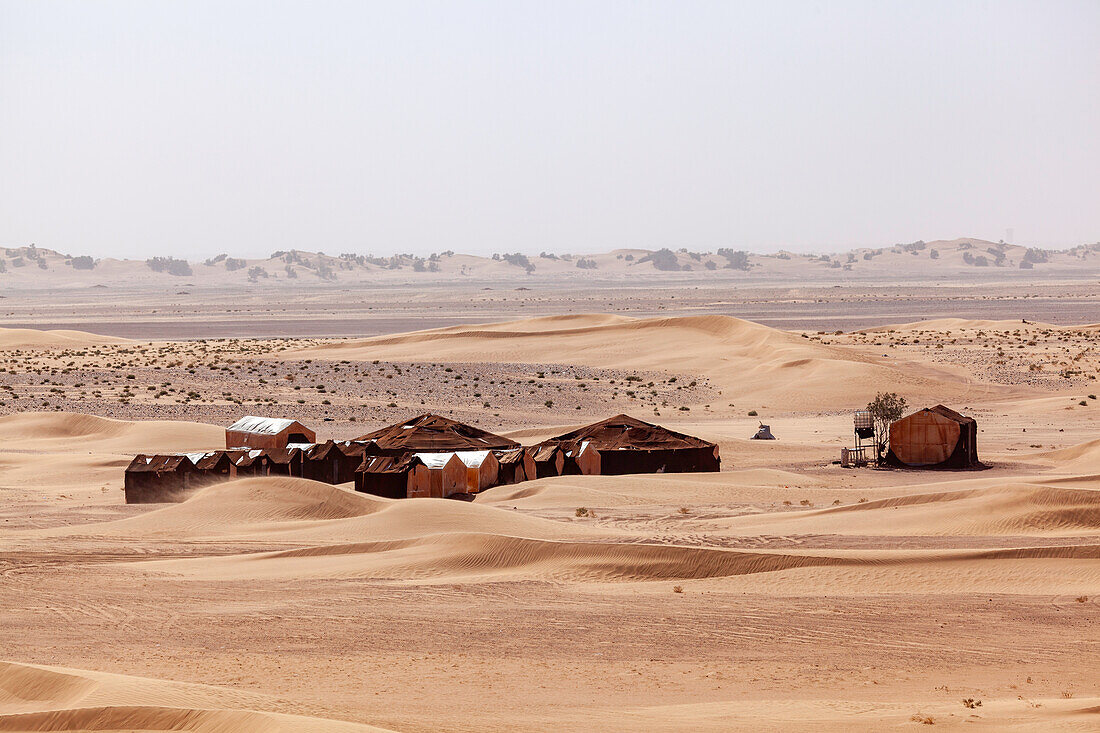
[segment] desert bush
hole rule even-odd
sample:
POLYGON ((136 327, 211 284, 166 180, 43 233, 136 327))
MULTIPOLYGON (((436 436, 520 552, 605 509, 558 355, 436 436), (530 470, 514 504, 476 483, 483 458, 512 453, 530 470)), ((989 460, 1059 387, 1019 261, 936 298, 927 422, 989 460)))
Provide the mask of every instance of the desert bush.
POLYGON ((742 250, 733 250, 726 248, 722 248, 717 251, 718 255, 727 259, 726 269, 746 270, 750 269, 751 265, 749 261, 749 257, 747 252, 742 250))
POLYGON ((675 254, 666 247, 657 251, 652 252, 638 260, 639 263, 651 262, 655 269, 662 271, 679 271, 682 269, 675 254))
POLYGON ((880 392, 866 407, 872 418, 875 435, 876 449, 880 458, 885 451, 888 440, 889 427, 891 423, 902 417, 908 405, 906 400, 895 393, 888 393, 880 392))
POLYGON ((155 272, 163 272, 170 275, 177 276, 189 276, 193 274, 190 264, 185 260, 181 260, 170 257, 154 257, 146 260, 147 266, 155 272))

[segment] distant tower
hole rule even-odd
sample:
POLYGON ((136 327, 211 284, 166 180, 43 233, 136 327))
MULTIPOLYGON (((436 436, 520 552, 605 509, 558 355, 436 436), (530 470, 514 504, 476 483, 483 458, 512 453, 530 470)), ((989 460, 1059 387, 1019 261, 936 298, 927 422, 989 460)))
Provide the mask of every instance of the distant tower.
POLYGON ((1014 244, 1014 228, 1006 228, 1005 242, 1009 244, 1014 244))

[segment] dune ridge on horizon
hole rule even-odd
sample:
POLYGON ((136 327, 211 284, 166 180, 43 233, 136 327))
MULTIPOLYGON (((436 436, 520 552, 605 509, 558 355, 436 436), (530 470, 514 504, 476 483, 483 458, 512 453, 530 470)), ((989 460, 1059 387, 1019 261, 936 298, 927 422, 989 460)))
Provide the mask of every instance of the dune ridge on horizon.
POLYGON ((889 358, 846 347, 815 342, 796 334, 728 316, 715 315, 643 318, 597 314, 578 314, 434 329, 345 341, 302 348, 278 355, 283 359, 333 359, 491 363, 580 364, 591 367, 678 373, 688 366, 720 390, 723 399, 749 400, 756 405, 793 409, 815 405, 823 409, 865 404, 878 391, 904 391, 911 396, 935 396, 938 401, 972 398, 988 391, 961 370, 942 365, 925 367, 924 374, 904 368, 889 358))

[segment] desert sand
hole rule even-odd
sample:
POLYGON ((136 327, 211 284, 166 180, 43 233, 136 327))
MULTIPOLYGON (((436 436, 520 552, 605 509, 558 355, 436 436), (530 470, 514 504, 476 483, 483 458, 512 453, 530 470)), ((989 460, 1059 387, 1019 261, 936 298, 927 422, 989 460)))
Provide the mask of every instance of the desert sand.
POLYGON ((361 730, 880 730, 896 729, 1091 730, 1100 726, 1100 413, 1095 315, 1050 324, 1018 303, 1015 318, 908 318, 883 326, 890 303, 853 329, 779 328, 690 307, 614 313, 625 300, 600 311, 489 319, 487 310, 463 323, 361 338, 177 338, 169 331, 130 340, 73 333, 0 332, 0 730, 356 731, 361 730), (723 471, 715 474, 556 477, 489 489, 469 503, 436 499, 387 500, 301 479, 242 479, 202 489, 180 504, 126 506, 121 473, 132 453, 220 448, 225 424, 244 413, 300 416, 324 437, 350 437, 424 410, 437 410, 529 443, 620 411, 714 440, 722 447, 723 471), (897 391, 916 408, 942 402, 978 418, 982 471, 849 470, 833 464, 851 434, 851 414, 880 390, 897 391), (778 442, 749 441, 759 421, 769 422, 778 442))

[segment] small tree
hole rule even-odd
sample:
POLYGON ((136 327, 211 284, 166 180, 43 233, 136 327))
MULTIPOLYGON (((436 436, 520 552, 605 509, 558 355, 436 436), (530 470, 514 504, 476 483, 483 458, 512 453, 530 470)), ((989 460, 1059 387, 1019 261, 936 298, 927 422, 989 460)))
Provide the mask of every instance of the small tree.
POLYGON ((880 460, 885 452, 891 423, 902 417, 908 405, 906 400, 895 393, 888 393, 880 392, 866 407, 872 418, 875 435, 876 453, 876 458, 880 460))

